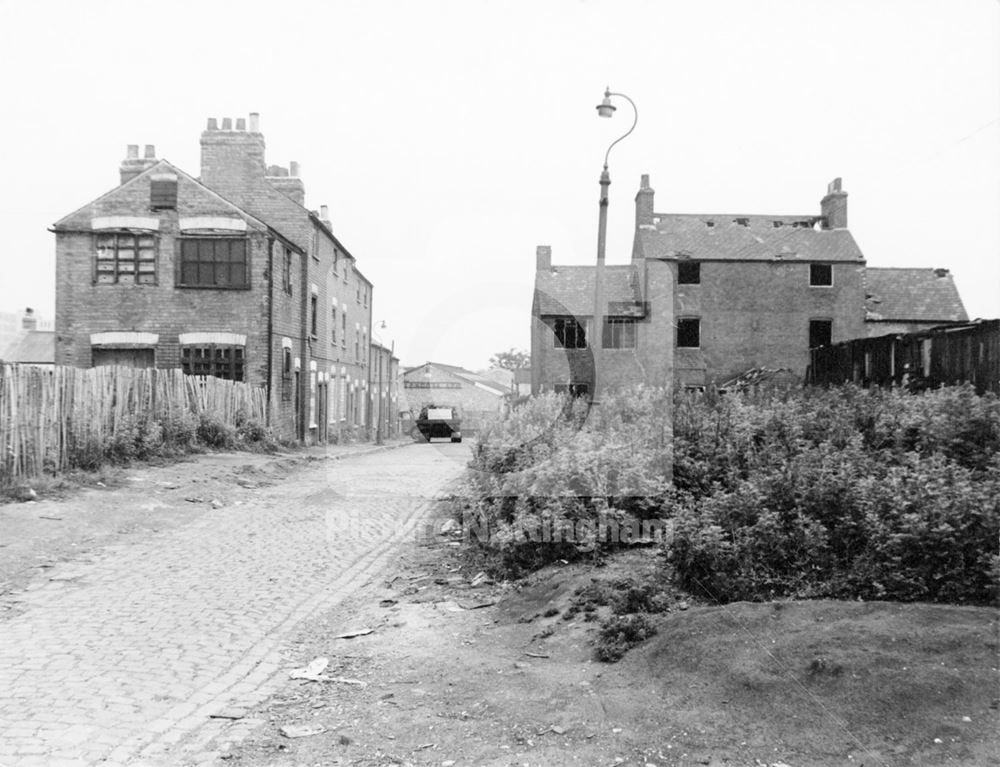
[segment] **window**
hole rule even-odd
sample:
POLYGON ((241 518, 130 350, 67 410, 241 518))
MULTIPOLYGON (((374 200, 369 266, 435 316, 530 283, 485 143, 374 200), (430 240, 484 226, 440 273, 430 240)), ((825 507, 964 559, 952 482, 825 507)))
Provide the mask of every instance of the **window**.
POLYGON ((244 346, 215 345, 185 346, 181 348, 181 365, 183 373, 187 375, 206 376, 210 375, 220 378, 237 381, 244 381, 244 346))
POLYGON ((678 284, 700 284, 700 263, 691 261, 680 261, 678 264, 678 284))
POLYGON ((336 307, 332 307, 331 324, 331 343, 336 346, 337 343, 337 311, 336 307))
POLYGON ((810 286, 833 286, 832 264, 810 264, 810 286))
POLYGON ((346 348, 347 324, 347 315, 346 310, 341 313, 341 346, 346 348))
POLYGON ((583 383, 571 383, 567 384, 554 384, 554 391, 557 393, 567 393, 574 397, 583 397, 589 395, 589 384, 583 383))
POLYGON ((636 345, 636 323, 634 318, 622 317, 606 317, 604 322, 602 343, 604 348, 619 349, 633 349, 636 345))
POLYGON ((177 209, 178 181, 176 174, 158 174, 151 177, 150 184, 150 206, 151 210, 166 209, 177 209))
POLYGON ((555 348, 576 349, 587 349, 586 330, 586 324, 572 317, 558 317, 553 320, 553 329, 555 336, 555 348))
POLYGON ((96 259, 95 282, 99 284, 156 284, 156 237, 152 234, 137 234, 136 233, 100 233, 96 235, 96 259))
POLYGON ((291 401, 293 396, 292 387, 292 350, 288 347, 283 347, 282 368, 281 395, 282 401, 291 401))
POLYGON ((293 257, 291 249, 287 248, 284 248, 283 268, 283 278, 282 276, 283 287, 286 293, 290 295, 293 293, 292 278, 292 263, 293 257))
POLYGON ((313 338, 317 337, 318 323, 318 297, 315 293, 310 296, 310 334, 313 338))
POLYGON ((832 336, 832 320, 824 319, 818 319, 809 321, 809 349, 830 345, 832 336))
POLYGON ((683 318, 678 320, 677 327, 677 347, 682 348, 700 348, 700 318, 683 318))
POLYGON ((366 285, 363 289, 363 303, 366 308, 368 306, 369 298, 369 290, 366 285))
POLYGON ((242 238, 185 238, 180 240, 179 286, 186 287, 231 288, 249 288, 247 261, 247 240, 242 238))

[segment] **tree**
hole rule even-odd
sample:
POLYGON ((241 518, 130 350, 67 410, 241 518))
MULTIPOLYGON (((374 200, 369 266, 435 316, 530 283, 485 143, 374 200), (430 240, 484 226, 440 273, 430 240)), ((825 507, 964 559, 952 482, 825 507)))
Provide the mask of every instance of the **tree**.
POLYGON ((510 348, 509 350, 496 353, 490 360, 490 366, 512 371, 523 369, 530 368, 530 355, 527 351, 510 348))

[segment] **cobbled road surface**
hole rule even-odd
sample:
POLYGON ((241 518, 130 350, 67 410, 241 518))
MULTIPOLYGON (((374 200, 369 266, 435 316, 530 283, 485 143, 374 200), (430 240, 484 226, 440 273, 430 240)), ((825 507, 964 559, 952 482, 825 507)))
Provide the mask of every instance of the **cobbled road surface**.
POLYGON ((327 609, 384 568, 402 539, 414 533, 429 504, 461 473, 468 456, 468 446, 435 443, 413 445, 308 465, 275 486, 245 491, 244 503, 211 510, 188 524, 110 545, 83 563, 67 563, 49 571, 18 597, 21 610, 0 622, 0 767, 107 765, 193 765, 214 763, 220 740, 237 738, 254 723, 211 718, 233 706, 250 707, 266 698, 288 675, 287 640, 301 621, 327 609))

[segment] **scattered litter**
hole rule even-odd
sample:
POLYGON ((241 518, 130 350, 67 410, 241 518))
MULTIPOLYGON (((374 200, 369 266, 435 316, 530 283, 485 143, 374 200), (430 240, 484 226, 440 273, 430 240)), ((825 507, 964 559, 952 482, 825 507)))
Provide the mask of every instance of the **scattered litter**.
POLYGON ((379 602, 379 607, 385 608, 390 607, 397 604, 397 600, 393 599, 384 599, 379 602))
POLYGON ((943 740, 940 738, 934 738, 933 742, 937 744, 939 744, 943 743, 943 740))
POLYGON ((288 738, 295 738, 306 737, 320 734, 325 732, 325 728, 318 725, 286 725, 279 728, 280 734, 288 738))
POLYGON ((291 679, 303 679, 313 681, 321 681, 321 674, 327 667, 329 663, 329 659, 325 657, 319 657, 310 662, 306 667, 293 670, 289 675, 291 679))
POLYGON ((686 610, 689 608, 689 604, 685 601, 681 601, 677 604, 677 608, 680 610, 686 610))
POLYGON ((452 767, 456 764, 456 760, 446 760, 441 763, 441 767, 452 767))
POLYGON ((611 733, 618 734, 622 732, 622 728, 613 728, 611 733))
POLYGON ((972 721, 971 717, 967 716, 963 716, 962 719, 963 722, 972 722, 972 721))
POLYGON ((38 519, 43 519, 53 521, 61 521, 64 519, 61 517, 47 516, 43 515, 39 515, 38 519))
POLYGON ((489 585, 494 583, 493 579, 488 576, 485 572, 479 572, 471 581, 471 586, 476 587, 482 585, 489 585))
POLYGON ((453 519, 448 519, 440 526, 440 534, 454 534, 456 533, 461 534, 461 526, 453 519))
POLYGON ((527 651, 524 654, 529 657, 536 658, 549 658, 551 655, 544 653, 539 653, 527 651))
POLYGON ((247 713, 246 709, 234 707, 230 707, 209 715, 209 718, 237 720, 245 718, 247 713))
POLYGON ((558 735, 562 735, 566 732, 566 728, 556 725, 552 725, 542 730, 536 734, 540 736, 551 732, 558 735))
POLYGON ((324 677, 322 681, 341 684, 365 687, 367 683, 363 681, 349 678, 337 677, 328 678, 324 677))
POLYGON ((771 767, 791 767, 791 766, 783 762, 775 762, 777 763, 772 763, 771 767))
POLYGON ((470 610, 488 607, 496 604, 496 600, 483 600, 485 601, 471 602, 465 602, 459 601, 458 603, 463 609, 470 610))
POLYGON ((184 500, 188 502, 195 503, 203 503, 204 499, 200 497, 186 497, 184 500))
POLYGON ((213 499, 210 503, 211 507, 214 509, 218 509, 223 507, 224 506, 223 502, 222 502, 217 499, 213 499))
POLYGON ((418 745, 415 750, 422 750, 430 748, 432 748, 436 745, 433 743, 427 743, 419 745, 418 745))
POLYGON ((104 483, 100 481, 99 481, 95 483, 97 487, 98 487, 104 488, 108 486, 104 483))
POLYGON ((363 629, 351 630, 332 637, 335 639, 346 639, 371 634, 374 630, 370 628, 365 628, 363 629))

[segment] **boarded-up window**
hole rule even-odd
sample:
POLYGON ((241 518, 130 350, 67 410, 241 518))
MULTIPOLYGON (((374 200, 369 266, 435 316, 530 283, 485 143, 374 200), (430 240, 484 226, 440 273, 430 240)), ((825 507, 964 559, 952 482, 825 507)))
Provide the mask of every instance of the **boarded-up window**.
POLYGON ((95 282, 99 284, 156 284, 156 260, 157 240, 153 233, 100 233, 96 235, 96 243, 95 282))
POLYGON ((158 174, 151 177, 150 196, 150 206, 152 210, 163 209, 177 209, 178 181, 176 174, 158 174))

